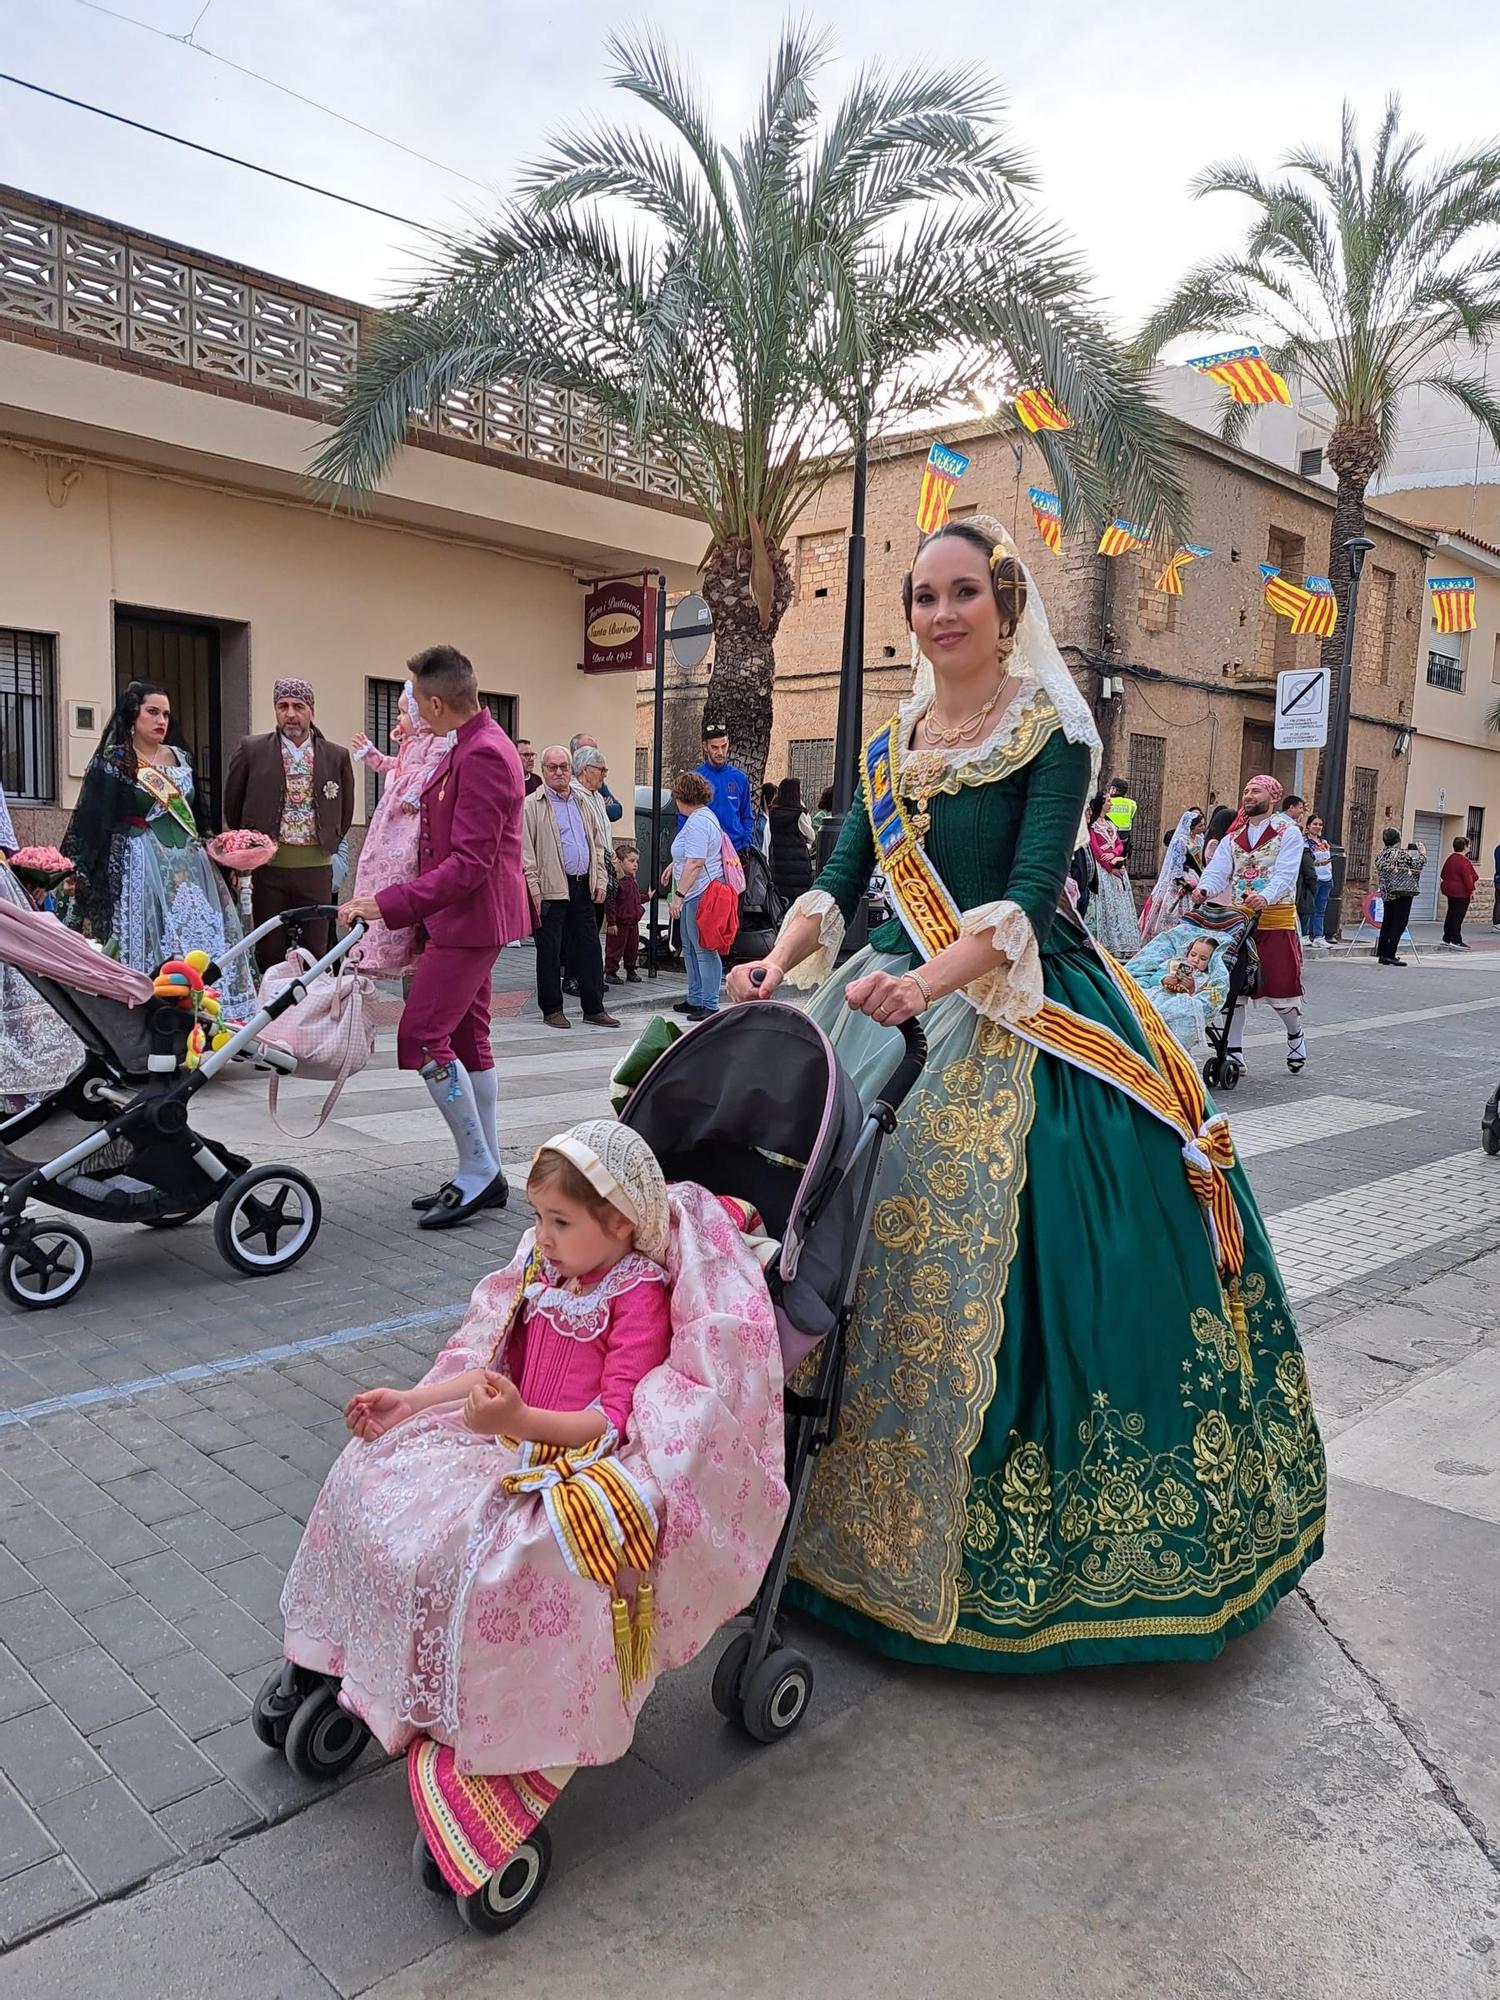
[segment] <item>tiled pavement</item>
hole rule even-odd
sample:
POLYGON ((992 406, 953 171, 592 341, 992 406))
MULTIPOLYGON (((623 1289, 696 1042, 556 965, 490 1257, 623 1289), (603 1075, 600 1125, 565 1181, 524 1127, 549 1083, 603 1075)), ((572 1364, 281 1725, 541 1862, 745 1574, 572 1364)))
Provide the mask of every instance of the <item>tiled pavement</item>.
MULTIPOLYGON (((410 1902, 403 1880, 359 1891, 360 1921, 337 1948, 298 1938, 310 1856, 291 1829, 244 1843, 235 1837, 295 1814, 316 1794, 253 1739, 249 1698, 278 1654, 280 1581, 322 1477, 346 1439, 339 1411, 354 1386, 419 1376, 480 1275, 508 1256, 520 1225, 513 1212, 434 1238, 411 1229, 404 1198, 439 1172, 446 1154, 440 1127, 383 1050, 319 1135, 298 1143, 267 1127, 260 1086, 246 1078, 213 1093, 202 1122, 254 1155, 306 1164, 324 1193, 324 1230, 305 1262, 281 1279, 238 1280, 217 1260, 203 1225, 163 1235, 99 1228, 90 1288, 71 1309, 0 1320, 0 1801, 0 1937, 9 1945, 99 1900, 215 1855, 299 1942, 331 1982, 245 1990, 355 1993, 451 1931, 451 1914, 410 1902), (377 1915, 377 1887, 401 1916, 377 1915)), ((1318 1330, 1398 1298, 1489 1249, 1500 1204, 1500 1168, 1477 1150, 1479 1107, 1500 1067, 1500 963, 1445 962, 1396 976, 1357 961, 1311 970, 1312 1061, 1300 1079, 1285 1074, 1274 1023, 1251 1038, 1252 1073, 1229 1108, 1301 1308, 1316 1383, 1343 1351, 1319 1349, 1318 1330)), ((667 1814, 736 1767, 744 1748, 704 1728, 702 1673, 666 1683, 647 1711, 632 1759, 589 1780, 591 1805, 569 1827, 573 1854, 667 1814)), ((548 1131, 602 1106, 608 1072, 631 1038, 574 1031, 567 1044, 526 1015, 524 1002, 496 1027, 509 1157, 519 1159, 548 1131)), ((361 1829, 399 1813, 399 1778, 368 1751, 338 1800, 319 1807, 331 1852, 366 1852, 361 1829)), ((869 1691, 880 1670, 818 1640, 820 1723, 869 1691)), ((316 1085, 283 1091, 283 1116, 297 1123, 320 1101, 316 1085)), ((1345 1394, 1346 1372, 1333 1372, 1328 1396, 1345 1394)))

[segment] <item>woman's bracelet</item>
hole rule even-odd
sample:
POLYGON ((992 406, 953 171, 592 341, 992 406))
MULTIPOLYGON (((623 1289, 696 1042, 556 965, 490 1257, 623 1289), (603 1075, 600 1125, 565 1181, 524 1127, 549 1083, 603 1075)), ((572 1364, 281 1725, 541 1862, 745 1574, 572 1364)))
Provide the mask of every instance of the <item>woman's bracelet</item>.
POLYGON ((918 988, 923 998, 923 1006, 921 1011, 925 1012, 931 1008, 934 1003, 934 997, 931 990, 922 974, 913 969, 909 969, 903 976, 911 980, 918 988))

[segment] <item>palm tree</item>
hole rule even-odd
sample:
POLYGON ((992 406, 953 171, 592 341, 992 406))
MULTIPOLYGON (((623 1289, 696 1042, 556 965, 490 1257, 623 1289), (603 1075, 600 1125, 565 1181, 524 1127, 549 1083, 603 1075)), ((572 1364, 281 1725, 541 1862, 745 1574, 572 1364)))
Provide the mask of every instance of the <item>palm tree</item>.
MULTIPOLYGON (((1224 192, 1245 197, 1255 208, 1242 248, 1208 260, 1189 273, 1144 328, 1133 350, 1142 361, 1155 360, 1167 343, 1187 334, 1217 335, 1269 329, 1266 357, 1280 373, 1300 376, 1321 392, 1333 414, 1326 455, 1338 481, 1327 568, 1345 618, 1350 574, 1345 543, 1365 532, 1365 492, 1395 449, 1403 391, 1431 387, 1458 405, 1500 443, 1500 403, 1480 375, 1452 368, 1445 352, 1465 338, 1476 350, 1500 330, 1500 249, 1487 235, 1500 220, 1500 146, 1485 147, 1424 170, 1421 135, 1402 132, 1399 99, 1388 99, 1368 168, 1360 150, 1357 119, 1346 102, 1337 157, 1300 146, 1280 163, 1285 178, 1267 182, 1248 161, 1231 161, 1208 166, 1191 185, 1195 197, 1224 192)), ((1249 406, 1227 405, 1222 434, 1234 443, 1253 412, 1249 406)), ((1321 663, 1338 671, 1342 634, 1324 641, 1321 663)))
POLYGON ((404 439, 413 416, 461 390, 503 378, 578 391, 642 444, 677 461, 709 531, 702 581, 717 633, 709 703, 733 732, 738 757, 758 783, 769 745, 775 634, 794 593, 786 539, 810 499, 848 462, 854 439, 957 410, 990 385, 1045 383, 1072 416, 1073 429, 1041 439, 1069 521, 1121 512, 1180 533, 1186 512, 1168 425, 1145 391, 1145 372, 1101 326, 1075 258, 1028 199, 1032 172, 1001 135, 997 91, 975 72, 863 73, 825 121, 813 87, 826 52, 822 38, 796 26, 784 32, 751 126, 733 148, 718 141, 692 85, 657 39, 610 38, 614 82, 666 128, 604 125, 562 133, 495 222, 445 246, 415 288, 375 326, 334 432, 314 470, 343 489, 371 489, 404 439))

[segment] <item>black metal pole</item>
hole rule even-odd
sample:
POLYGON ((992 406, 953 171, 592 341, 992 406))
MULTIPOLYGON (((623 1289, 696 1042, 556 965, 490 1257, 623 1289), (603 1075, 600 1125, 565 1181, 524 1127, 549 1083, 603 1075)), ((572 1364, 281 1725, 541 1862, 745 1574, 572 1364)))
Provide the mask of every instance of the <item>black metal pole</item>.
POLYGON ((649 979, 655 979, 658 973, 659 953, 662 810, 661 805, 664 719, 666 644, 666 581, 664 573, 657 572, 656 645, 655 665, 650 849, 649 865, 651 885, 647 963, 649 979))
POLYGON ((1345 615, 1341 662, 1330 720, 1329 738, 1320 763, 1315 812, 1324 822, 1324 836, 1331 848, 1332 883, 1324 921, 1324 936, 1338 937, 1342 923, 1342 898, 1347 872, 1347 852, 1342 834, 1348 757, 1348 736, 1351 704, 1353 650, 1358 599, 1363 562, 1374 544, 1359 536, 1345 542, 1349 572, 1349 589, 1345 615))
POLYGON ((836 736, 832 813, 819 832, 819 865, 831 854, 858 787, 860 754, 862 743, 866 488, 868 473, 868 440, 862 427, 857 440, 852 472, 851 526, 847 549, 846 594, 836 736))

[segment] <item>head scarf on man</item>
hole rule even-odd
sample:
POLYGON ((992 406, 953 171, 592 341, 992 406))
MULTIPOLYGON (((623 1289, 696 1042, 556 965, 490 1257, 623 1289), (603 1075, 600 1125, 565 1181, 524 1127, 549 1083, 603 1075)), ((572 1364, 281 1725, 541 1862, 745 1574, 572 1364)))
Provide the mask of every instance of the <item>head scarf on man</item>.
POLYGON ((276 680, 273 689, 273 703, 291 699, 302 702, 312 709, 315 705, 314 690, 310 682, 300 677, 284 677, 276 680))
MULTIPOLYGON (((1270 811, 1274 813, 1285 794, 1285 787, 1272 774, 1257 774, 1247 779, 1241 794, 1253 785, 1265 789, 1270 797, 1270 811)), ((1227 838, 1249 823, 1242 804, 1229 828, 1227 838)))

